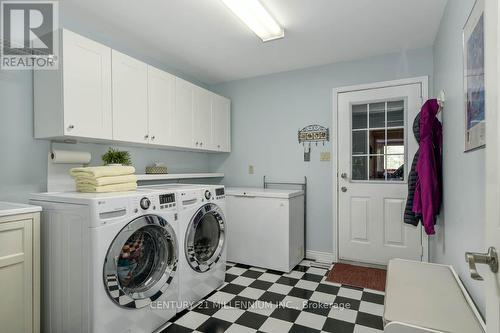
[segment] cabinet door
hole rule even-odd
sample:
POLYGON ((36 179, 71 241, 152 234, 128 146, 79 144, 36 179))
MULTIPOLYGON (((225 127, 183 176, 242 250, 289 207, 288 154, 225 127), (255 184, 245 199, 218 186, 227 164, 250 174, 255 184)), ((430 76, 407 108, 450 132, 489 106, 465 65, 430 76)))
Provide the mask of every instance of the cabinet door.
POLYGON ((111 54, 110 48, 67 30, 63 30, 63 55, 64 109, 64 135, 105 139, 112 139, 112 131, 111 54))
POLYGON ((193 123, 194 133, 194 142, 195 148, 206 149, 213 150, 212 123, 212 101, 210 92, 202 88, 196 87, 195 92, 195 102, 193 123))
POLYGON ((213 142, 214 150, 225 152, 230 152, 230 100, 218 95, 212 94, 213 130, 213 142))
POLYGON ((174 136, 173 140, 175 145, 181 147, 186 147, 193 148, 193 120, 194 98, 194 90, 195 86, 188 82, 179 78, 175 78, 175 98, 174 121, 174 136))
POLYGON ((147 89, 148 81, 148 75, 147 64, 130 57, 114 50, 112 52, 112 80, 113 102, 113 139, 123 141, 145 143, 149 143, 148 124, 148 93, 147 89))
POLYGON ((32 234, 32 219, 26 219, 10 222, 6 222, 0 223, 0 266, 0 321, 2 324, 1 332, 15 332, 24 333, 33 332, 33 273, 32 234))
POLYGON ((149 130, 150 142, 154 144, 165 145, 173 145, 172 139, 173 135, 172 131, 173 127, 174 112, 175 80, 173 75, 150 66, 148 66, 148 96, 149 130))

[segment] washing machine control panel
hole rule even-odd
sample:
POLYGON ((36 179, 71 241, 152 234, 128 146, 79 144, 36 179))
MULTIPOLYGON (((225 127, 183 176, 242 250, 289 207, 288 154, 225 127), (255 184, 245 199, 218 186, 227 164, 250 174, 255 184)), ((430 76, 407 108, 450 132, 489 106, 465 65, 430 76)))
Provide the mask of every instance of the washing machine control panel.
POLYGON ((216 188, 215 191, 216 195, 216 199, 218 200, 226 198, 225 197, 225 189, 223 188, 216 188))
POLYGON ((151 204, 151 202, 149 198, 145 197, 143 197, 140 201, 140 207, 144 210, 150 209, 149 208, 151 204))
POLYGON ((176 198, 174 193, 170 193, 166 194, 163 194, 159 195, 160 210, 161 209, 165 209, 172 208, 176 207, 176 198))

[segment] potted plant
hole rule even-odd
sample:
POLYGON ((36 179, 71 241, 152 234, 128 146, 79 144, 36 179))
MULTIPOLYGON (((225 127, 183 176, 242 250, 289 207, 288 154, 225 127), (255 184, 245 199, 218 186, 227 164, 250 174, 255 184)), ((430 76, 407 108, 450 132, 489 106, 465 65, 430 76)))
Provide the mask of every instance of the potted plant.
POLYGON ((103 156, 102 154, 102 159, 105 165, 110 166, 123 165, 127 166, 131 165, 131 160, 130 153, 127 151, 120 151, 117 149, 109 148, 109 149, 103 156))

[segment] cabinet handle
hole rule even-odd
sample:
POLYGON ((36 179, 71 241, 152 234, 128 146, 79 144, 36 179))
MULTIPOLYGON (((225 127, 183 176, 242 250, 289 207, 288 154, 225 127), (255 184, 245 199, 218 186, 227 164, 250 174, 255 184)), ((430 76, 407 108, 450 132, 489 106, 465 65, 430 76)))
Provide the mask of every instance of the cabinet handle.
POLYGON ((70 130, 74 129, 74 125, 69 125, 68 128, 70 130))
POLYGON ((144 139, 148 139, 149 137, 149 135, 147 133, 144 137, 144 139))

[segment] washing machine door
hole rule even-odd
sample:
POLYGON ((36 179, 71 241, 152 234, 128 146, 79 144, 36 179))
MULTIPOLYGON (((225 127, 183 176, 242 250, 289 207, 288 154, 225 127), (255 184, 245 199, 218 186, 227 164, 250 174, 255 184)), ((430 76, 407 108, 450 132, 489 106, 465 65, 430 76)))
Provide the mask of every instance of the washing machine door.
POLYGON ((130 308, 142 308, 159 298, 168 288, 177 270, 178 256, 178 245, 175 233, 171 225, 164 218, 154 215, 145 215, 133 220, 122 229, 115 238, 108 250, 103 269, 105 289, 113 301, 120 306, 130 308))
POLYGON ((192 218, 186 232, 185 245, 185 252, 188 263, 195 271, 202 273, 207 271, 220 260, 224 246, 225 238, 225 218, 219 206, 209 203, 199 208, 192 218))

